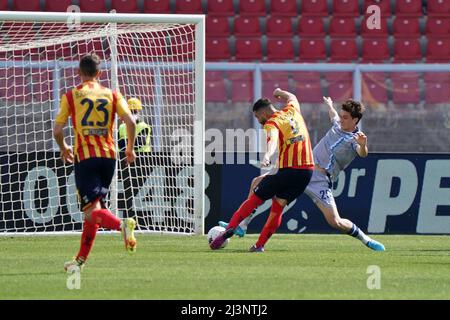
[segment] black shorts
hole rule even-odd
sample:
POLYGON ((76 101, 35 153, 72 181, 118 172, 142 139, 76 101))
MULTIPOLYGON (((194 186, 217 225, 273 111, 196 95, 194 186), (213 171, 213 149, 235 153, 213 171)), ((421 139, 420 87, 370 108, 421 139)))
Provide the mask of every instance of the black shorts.
POLYGON ((78 193, 79 203, 81 211, 82 211, 98 199, 102 199, 105 198, 109 191, 109 187, 113 178, 115 169, 116 161, 115 159, 103 158, 90 158, 75 164, 75 181, 78 193))
POLYGON ((268 175, 263 178, 257 187, 253 190, 256 196, 265 201, 274 197, 286 200, 290 203, 303 193, 309 183, 312 176, 313 170, 307 169, 281 168, 275 175, 268 175))

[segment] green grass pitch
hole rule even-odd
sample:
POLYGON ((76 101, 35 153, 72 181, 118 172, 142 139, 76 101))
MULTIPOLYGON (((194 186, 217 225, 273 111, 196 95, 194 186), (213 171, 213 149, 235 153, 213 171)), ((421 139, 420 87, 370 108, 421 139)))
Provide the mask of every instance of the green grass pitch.
POLYGON ((68 275, 63 270, 63 263, 71 258, 78 250, 80 236, 18 237, 0 237, 0 299, 193 299, 415 299, 450 299, 450 242, 447 236, 402 236, 382 235, 373 237, 385 244, 387 252, 373 252, 351 237, 344 235, 274 235, 266 247, 264 254, 247 253, 248 248, 256 241, 256 235, 249 235, 241 239, 234 236, 227 248, 216 251, 209 250, 205 236, 138 235, 138 250, 134 255, 125 252, 120 234, 98 235, 89 260, 81 275, 81 289, 69 290, 66 285, 68 275), (381 288, 369 290, 367 286, 368 277, 367 268, 372 265, 379 266, 381 288))

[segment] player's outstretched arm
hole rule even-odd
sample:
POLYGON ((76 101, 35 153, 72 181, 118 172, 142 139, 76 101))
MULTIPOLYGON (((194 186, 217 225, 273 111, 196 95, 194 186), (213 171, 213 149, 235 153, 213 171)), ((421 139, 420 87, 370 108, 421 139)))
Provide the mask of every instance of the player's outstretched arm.
POLYGON ((331 98, 329 97, 323 97, 325 103, 327 104, 328 108, 329 115, 330 119, 330 121, 334 121, 332 120, 339 118, 339 116, 337 112, 334 108, 333 106, 333 102, 331 98))
POLYGON ((367 137, 363 132, 359 132, 355 134, 355 139, 358 144, 357 148, 356 149, 357 152, 360 157, 366 157, 368 156, 367 137))
POLYGON ((271 161, 270 160, 275 153, 277 149, 278 143, 278 138, 279 134, 277 129, 270 129, 267 134, 268 134, 268 137, 267 150, 263 158, 262 163, 261 162, 262 167, 267 167, 271 165, 271 161))

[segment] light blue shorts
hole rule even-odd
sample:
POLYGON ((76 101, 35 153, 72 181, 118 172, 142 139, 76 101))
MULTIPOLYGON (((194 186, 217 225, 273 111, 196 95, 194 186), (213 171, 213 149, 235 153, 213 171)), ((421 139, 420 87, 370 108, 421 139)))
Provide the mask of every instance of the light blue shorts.
POLYGON ((304 193, 308 195, 316 205, 320 203, 328 207, 336 207, 335 199, 332 193, 331 187, 332 187, 330 179, 326 174, 321 172, 317 170, 314 170, 313 175, 309 183, 304 192, 304 193))

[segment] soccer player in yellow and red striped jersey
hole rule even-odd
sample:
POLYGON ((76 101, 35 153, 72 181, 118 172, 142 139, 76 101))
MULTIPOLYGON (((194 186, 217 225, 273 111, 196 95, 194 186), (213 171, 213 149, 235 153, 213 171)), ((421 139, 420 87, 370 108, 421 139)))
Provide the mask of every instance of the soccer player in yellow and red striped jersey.
POLYGON ((308 131, 300 110, 300 106, 295 95, 278 88, 273 93, 276 98, 280 99, 286 104, 282 110, 277 110, 268 99, 259 99, 253 106, 253 114, 263 126, 267 134, 267 150, 262 161, 262 166, 270 166, 270 159, 278 148, 278 170, 276 174, 265 176, 254 190, 253 194, 244 202, 234 214, 229 223, 225 232, 209 244, 212 249, 219 249, 224 241, 232 236, 235 229, 241 221, 250 215, 252 211, 268 199, 272 199, 272 205, 269 216, 256 244, 249 249, 253 252, 264 252, 264 246, 271 236, 277 230, 281 223, 283 208, 303 193, 311 178, 314 167, 314 160, 308 131))
POLYGON ((133 252, 136 248, 136 240, 134 236, 135 221, 131 217, 122 221, 106 208, 104 199, 108 193, 109 187, 115 170, 116 160, 116 152, 113 137, 114 122, 116 114, 126 123, 127 133, 129 137, 126 151, 127 163, 133 163, 136 157, 134 150, 135 121, 128 107, 127 103, 120 93, 104 87, 96 81, 101 74, 99 57, 94 54, 87 54, 80 59, 79 73, 83 83, 62 95, 60 109, 55 121, 54 132, 54 137, 59 146, 62 160, 66 163, 74 163, 75 179, 80 206, 84 214, 84 223, 80 250, 74 261, 66 262, 64 266, 66 271, 72 267, 82 267, 86 261, 93 244, 97 231, 99 227, 115 230, 121 230, 124 236, 126 250, 133 252), (74 153, 71 147, 65 143, 63 131, 69 117, 71 118, 75 139, 74 153))

